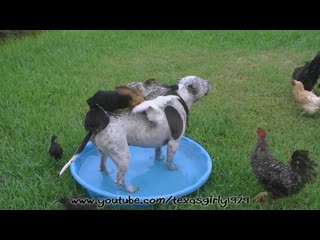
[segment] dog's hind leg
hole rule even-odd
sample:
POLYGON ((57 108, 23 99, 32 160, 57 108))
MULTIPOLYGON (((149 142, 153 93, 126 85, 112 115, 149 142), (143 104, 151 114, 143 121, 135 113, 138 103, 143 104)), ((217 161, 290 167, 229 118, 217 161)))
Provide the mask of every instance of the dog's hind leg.
POLYGON ((174 164, 173 163, 173 159, 179 144, 179 140, 176 140, 172 139, 168 142, 167 155, 167 160, 166 164, 169 170, 177 170, 177 166, 174 164))
POLYGON ((157 147, 156 149, 155 147, 155 160, 163 160, 164 159, 164 155, 162 154, 161 147, 157 147))
POLYGON ((129 161, 129 151, 128 146, 117 149, 114 149, 108 153, 110 157, 116 165, 117 167, 117 174, 116 178, 115 183, 122 187, 124 190, 130 193, 134 193, 134 192, 138 191, 138 187, 126 185, 124 180, 125 178, 125 174, 127 173, 129 161))

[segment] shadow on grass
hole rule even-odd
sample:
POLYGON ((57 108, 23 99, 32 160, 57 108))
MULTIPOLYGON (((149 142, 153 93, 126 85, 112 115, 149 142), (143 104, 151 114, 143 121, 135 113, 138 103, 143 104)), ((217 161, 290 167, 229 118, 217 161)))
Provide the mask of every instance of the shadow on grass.
POLYGON ((25 36, 33 36, 35 37, 42 31, 38 30, 0 30, 0 43, 4 42, 9 39, 14 39, 21 38, 25 36))

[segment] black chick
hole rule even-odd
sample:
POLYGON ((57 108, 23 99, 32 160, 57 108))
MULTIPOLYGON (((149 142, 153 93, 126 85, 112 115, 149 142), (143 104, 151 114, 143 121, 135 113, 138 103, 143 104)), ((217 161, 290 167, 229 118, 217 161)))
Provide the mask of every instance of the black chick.
POLYGON ((49 151, 48 151, 50 155, 56 159, 61 159, 63 154, 63 150, 60 145, 56 142, 57 137, 54 135, 52 136, 51 137, 51 143, 49 149, 49 151))
POLYGON ((93 204, 80 204, 82 203, 76 204, 72 203, 70 198, 65 197, 61 198, 57 201, 64 205, 65 210, 96 210, 97 208, 97 206, 93 204))
POLYGON ((320 75, 320 52, 317 54, 313 60, 305 62, 306 63, 302 66, 295 68, 294 72, 293 73, 292 78, 303 83, 304 87, 305 90, 310 91, 312 90, 314 86, 317 82, 320 75))

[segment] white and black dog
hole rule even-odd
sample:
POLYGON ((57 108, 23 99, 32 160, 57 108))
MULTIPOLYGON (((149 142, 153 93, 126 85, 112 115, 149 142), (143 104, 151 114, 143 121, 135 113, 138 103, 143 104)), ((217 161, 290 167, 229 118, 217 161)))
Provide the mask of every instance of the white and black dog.
POLYGON ((124 181, 126 172, 127 172, 130 158, 128 145, 150 148, 155 148, 155 159, 163 159, 161 152, 161 147, 168 144, 166 166, 171 170, 177 169, 173 162, 174 155, 178 147, 180 139, 184 134, 186 128, 189 110, 192 104, 208 94, 210 87, 209 81, 193 76, 188 76, 176 81, 180 89, 167 94, 179 96, 164 104, 161 108, 164 116, 162 121, 152 125, 145 112, 139 113, 134 113, 131 111, 123 111, 117 116, 110 116, 110 121, 107 127, 92 137, 91 139, 99 152, 101 160, 100 170, 107 171, 106 166, 106 160, 109 156, 117 167, 117 174, 115 182, 122 187, 126 191, 132 193, 138 190, 138 187, 126 185, 124 181))

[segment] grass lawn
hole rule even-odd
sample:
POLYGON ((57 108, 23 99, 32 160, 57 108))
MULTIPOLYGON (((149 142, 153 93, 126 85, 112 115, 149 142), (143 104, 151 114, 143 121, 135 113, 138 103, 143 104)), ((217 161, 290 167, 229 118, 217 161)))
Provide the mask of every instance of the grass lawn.
MULTIPOLYGON (((0 43, 0 83, 1 87, 0 118, 0 209, 62 209, 61 205, 55 201, 62 196, 85 196, 85 192, 81 189, 68 171, 59 179, 58 172, 64 164, 70 158, 85 134, 82 124, 87 108, 86 99, 99 89, 111 90, 117 85, 133 81, 140 81, 153 77, 167 83, 174 83, 177 78, 189 75, 195 75, 211 81, 212 89, 209 95, 194 105, 191 110, 189 125, 185 135, 200 143, 208 152, 213 162, 213 171, 207 183, 187 198, 219 196, 223 198, 234 196, 248 196, 252 199, 255 195, 263 190, 256 180, 250 167, 249 156, 256 143, 256 128, 261 127, 266 129, 270 150, 277 159, 286 162, 294 149, 308 149, 320 167, 320 151, 319 136, 320 116, 310 117, 302 116, 293 101, 289 81, 294 68, 313 57, 320 49, 320 31, 46 31, 36 35, 0 43), (64 150, 64 158, 59 161, 52 160, 48 155, 49 137, 55 133, 64 150)), ((315 182, 309 184, 298 194, 275 202, 230 204, 224 207, 217 204, 205 206, 187 205, 153 206, 152 209, 320 209, 320 201, 319 196, 320 182, 318 177, 315 182)))

